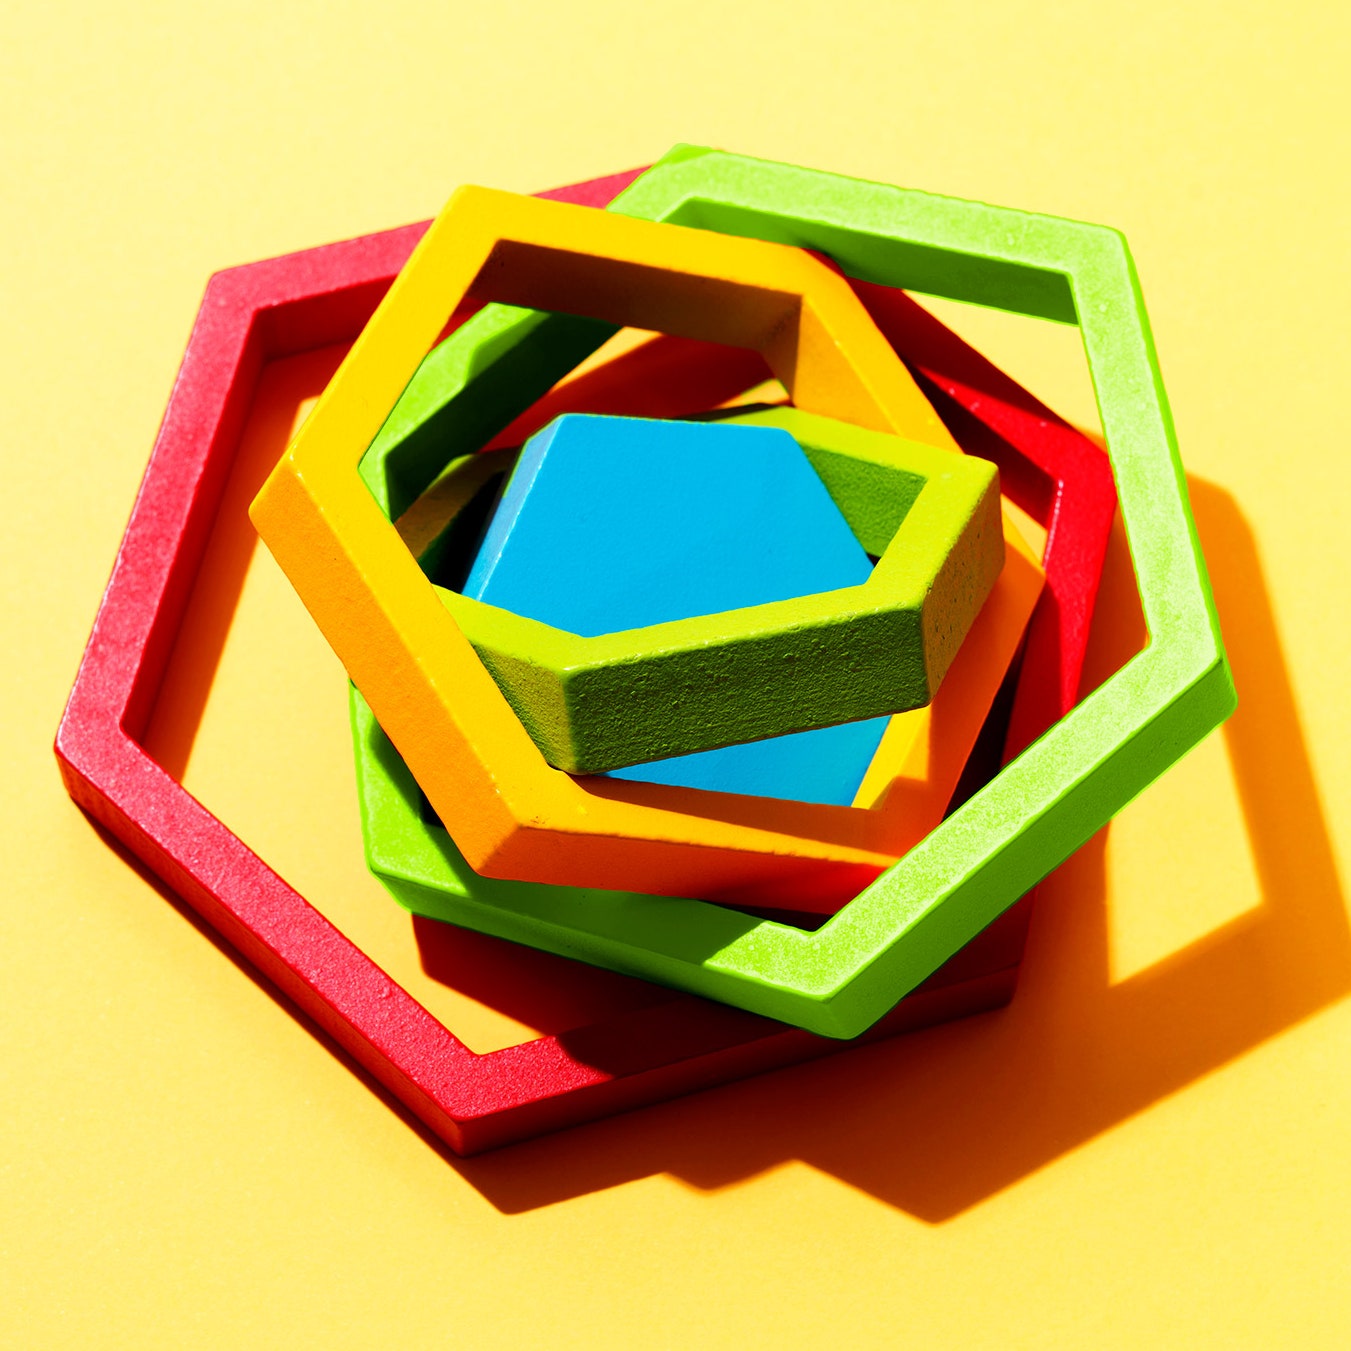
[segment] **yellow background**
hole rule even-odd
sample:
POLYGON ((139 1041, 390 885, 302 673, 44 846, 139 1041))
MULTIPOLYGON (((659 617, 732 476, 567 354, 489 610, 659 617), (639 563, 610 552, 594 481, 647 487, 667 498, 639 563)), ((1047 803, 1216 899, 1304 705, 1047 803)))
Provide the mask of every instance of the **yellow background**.
MULTIPOLYGON (((1351 1337, 1351 948, 1342 881, 1351 813, 1346 406, 1351 350, 1349 8, 1332 4, 728 4, 287 4, 57 5, 9 7, 0 23, 0 385, 4 414, 3 898, 0 937, 0 1344, 24 1347, 1346 1346, 1351 1337), (49 746, 208 273, 217 268, 429 216, 463 180, 528 191, 644 162, 682 139, 1121 226, 1140 266, 1243 704, 1236 718, 1135 803, 1045 889, 1011 1009, 461 1162, 438 1150, 165 895, 103 842, 63 795, 49 746)), ((219 592, 178 658, 154 735, 198 795, 481 1050, 643 998, 641 988, 541 958, 494 1008, 491 946, 472 942, 424 972, 408 921, 361 871, 341 672, 269 560, 226 515, 203 584, 219 592), (235 623, 214 659, 242 577, 235 623)), ((947 308, 942 311, 1062 412, 1091 427, 1095 418, 1074 331, 947 308)), ((325 375, 324 354, 273 371, 255 417, 236 503, 325 375)), ((1137 640, 1120 550, 1113 557, 1091 665, 1100 674, 1137 640)))

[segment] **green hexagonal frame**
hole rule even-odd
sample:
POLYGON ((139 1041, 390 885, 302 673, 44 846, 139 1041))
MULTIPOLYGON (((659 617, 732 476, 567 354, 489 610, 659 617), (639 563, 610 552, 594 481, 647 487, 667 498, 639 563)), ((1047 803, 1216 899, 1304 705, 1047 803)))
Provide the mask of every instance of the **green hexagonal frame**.
MULTIPOLYGON (((901 860, 814 933, 670 898, 651 898, 629 942, 623 915, 571 932, 575 955, 644 975, 835 1037, 856 1036, 1104 825, 1110 817, 1232 712, 1236 701, 1141 292, 1125 239, 1110 229, 692 147, 678 147, 616 200, 610 210, 806 247, 825 253, 850 277, 1080 325, 1148 630, 1148 644, 901 860)), ((476 424, 481 443, 603 341, 609 330, 566 316, 490 306, 429 356, 362 465, 366 481, 387 511, 430 454, 450 459, 447 435, 476 424)))
POLYGON ((988 462, 794 409, 772 409, 719 419, 728 423, 782 428, 795 437, 865 550, 881 557, 864 584, 823 593, 586 638, 443 588, 438 593, 549 763, 570 773, 585 774, 928 705, 1000 573, 1004 557, 997 470, 988 462), (728 698, 735 689, 762 689, 764 696, 753 700, 728 698))

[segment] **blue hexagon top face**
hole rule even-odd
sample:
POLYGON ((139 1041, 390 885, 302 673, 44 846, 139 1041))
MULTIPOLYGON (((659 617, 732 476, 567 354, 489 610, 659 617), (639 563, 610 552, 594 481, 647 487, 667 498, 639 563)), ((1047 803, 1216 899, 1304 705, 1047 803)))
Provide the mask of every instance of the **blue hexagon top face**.
POLYGON ((595 636, 858 585, 867 579, 872 564, 794 438, 782 429, 574 414, 560 417, 526 443, 463 588, 464 594, 581 636, 595 636))
MULTIPOLYGON (((565 414, 528 441, 506 486, 463 589, 466 595, 576 634, 593 636, 858 585, 868 578, 872 564, 796 441, 782 429, 565 414)), ((887 725, 883 717, 614 770, 614 777, 739 793, 849 805, 887 725)))

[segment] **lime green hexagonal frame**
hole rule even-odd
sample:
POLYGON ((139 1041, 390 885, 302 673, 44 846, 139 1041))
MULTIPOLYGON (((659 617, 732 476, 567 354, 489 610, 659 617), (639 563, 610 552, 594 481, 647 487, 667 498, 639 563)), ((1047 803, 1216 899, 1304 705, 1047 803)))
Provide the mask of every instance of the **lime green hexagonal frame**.
MULTIPOLYGON (((1144 648, 887 872, 814 933, 666 897, 645 902, 638 923, 617 912, 570 932, 571 948, 579 956, 644 975, 840 1038, 861 1032, 1106 823, 1110 817, 1233 711, 1235 697, 1137 276, 1124 237, 1111 229, 683 146, 634 183, 610 208, 630 214, 798 245, 827 253, 848 276, 1080 325, 1150 639, 1144 648)), ((566 316, 490 307, 435 352, 409 387, 440 432, 475 401, 475 377, 529 350, 537 361, 533 380, 558 379, 602 338, 566 316), (465 365, 465 352, 480 352, 478 369, 465 365)), ((400 470, 397 453, 389 463, 370 462, 367 481, 381 498, 400 470)))
POLYGON ((781 734, 899 712, 929 703, 1004 565, 997 470, 987 462, 794 409, 772 409, 722 421, 783 428, 798 441, 866 551, 881 557, 863 585, 591 637, 577 635, 440 587, 443 600, 549 763, 572 773, 585 774, 781 734), (729 691, 762 690, 756 699, 729 697, 729 691))

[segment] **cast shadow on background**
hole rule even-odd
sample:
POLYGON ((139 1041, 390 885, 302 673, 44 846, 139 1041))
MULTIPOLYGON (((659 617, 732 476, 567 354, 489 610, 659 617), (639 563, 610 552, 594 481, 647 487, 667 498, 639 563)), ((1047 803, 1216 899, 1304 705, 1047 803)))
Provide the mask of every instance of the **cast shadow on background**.
MULTIPOLYGON (((666 1173, 705 1190, 799 1159, 930 1223, 950 1219, 1351 992, 1351 936, 1334 856, 1252 532, 1231 496, 1216 485, 1193 479, 1190 490, 1240 695, 1239 710, 1223 730, 1260 887, 1261 904, 1126 980, 1110 981, 1104 830, 1041 888, 1018 991, 1006 1010, 870 1046, 455 1164, 501 1210, 517 1212, 653 1173, 666 1173)), ((1144 636, 1123 537, 1114 533, 1087 679, 1095 683, 1141 645, 1144 636)))
MULTIPOLYGON (((720 1188, 791 1161, 803 1161, 930 1223, 951 1218, 1330 1004, 1351 990, 1351 937, 1332 849, 1252 532, 1232 498, 1215 484, 1192 480, 1192 499, 1240 695, 1239 710, 1223 730, 1260 885, 1261 904, 1125 981, 1110 981, 1104 830, 1041 887, 1016 997, 1006 1010, 870 1045, 465 1160, 458 1159, 121 848, 137 871, 316 1036, 496 1207, 517 1213, 662 1172, 700 1189, 720 1188)), ((252 428, 231 478, 146 745, 175 776, 187 762, 257 538, 245 515, 248 502, 286 443, 299 404, 323 389, 342 352, 332 349, 274 364, 260 388, 252 428)), ((652 986, 425 920, 413 929, 426 974, 541 1031, 557 1033, 671 997, 652 986)), ((1142 645, 1144 634, 1124 539, 1115 531, 1085 681, 1095 685, 1142 645)))

